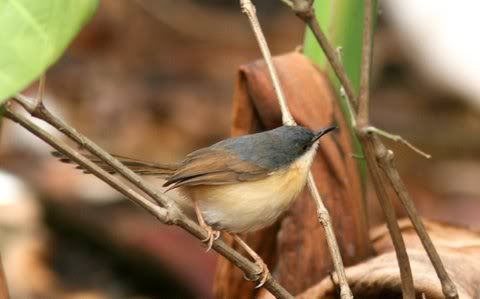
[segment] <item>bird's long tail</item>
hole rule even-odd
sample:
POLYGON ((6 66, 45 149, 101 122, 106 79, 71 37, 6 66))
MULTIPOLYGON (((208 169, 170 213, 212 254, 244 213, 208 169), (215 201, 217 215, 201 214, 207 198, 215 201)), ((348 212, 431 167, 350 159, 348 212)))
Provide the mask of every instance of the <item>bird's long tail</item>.
MULTIPOLYGON (((175 172, 178 167, 178 164, 164 164, 139 160, 112 154, 118 160, 137 174, 142 175, 162 177, 167 177, 171 175, 175 172)), ((84 155, 91 161, 99 166, 106 171, 112 174, 117 172, 109 165, 95 156, 88 154, 84 155)), ((58 151, 51 152, 54 157, 58 157, 60 161, 64 163, 76 164, 75 162, 58 151)), ((78 164, 76 168, 81 170, 85 173, 91 173, 78 164)))

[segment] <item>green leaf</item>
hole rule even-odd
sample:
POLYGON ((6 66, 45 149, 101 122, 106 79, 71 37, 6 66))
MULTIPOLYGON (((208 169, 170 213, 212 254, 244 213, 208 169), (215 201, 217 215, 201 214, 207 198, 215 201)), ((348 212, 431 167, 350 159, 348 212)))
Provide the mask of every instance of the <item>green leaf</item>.
POLYGON ((98 4, 98 0, 0 0, 0 102, 21 91, 48 69, 53 63, 57 61, 74 37, 94 13, 98 4))

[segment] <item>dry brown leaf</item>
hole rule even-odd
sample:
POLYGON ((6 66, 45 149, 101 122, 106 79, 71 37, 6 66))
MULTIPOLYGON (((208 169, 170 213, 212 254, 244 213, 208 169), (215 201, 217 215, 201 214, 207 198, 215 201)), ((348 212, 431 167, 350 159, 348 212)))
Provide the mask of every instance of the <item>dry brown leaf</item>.
MULTIPOLYGON (((341 129, 322 140, 312 168, 319 190, 330 213, 342 255, 346 265, 357 263, 371 254, 360 179, 355 160, 351 158, 352 148, 349 133, 341 112, 337 104, 327 77, 316 69, 308 59, 296 52, 274 58, 274 60, 289 106, 296 121, 301 125, 316 129, 336 123, 341 129)), ((247 243, 263 257, 273 274, 287 290, 296 294, 313 285, 332 271, 333 267, 322 226, 317 222, 315 205, 308 192, 304 191, 283 218, 271 227, 245 237, 247 243)), ((273 128, 281 125, 281 114, 266 66, 261 60, 241 67, 238 76, 234 99, 232 135, 236 136, 273 128)), ((255 298, 263 296, 253 289, 254 284, 244 280, 241 272, 225 260, 221 259, 217 271, 215 289, 216 298, 255 298)))
MULTIPOLYGON (((460 299, 479 298, 480 292, 480 234, 461 228, 425 220, 426 227, 439 253, 447 271, 457 287, 460 299)), ((374 247, 379 255, 371 260, 347 269, 347 275, 349 283, 356 298, 401 298, 401 284, 397 261, 393 250, 393 246, 385 225, 372 230, 371 234, 374 247)), ((439 280, 413 228, 408 219, 402 219, 399 223, 407 247, 412 269, 417 298, 422 298, 422 293, 429 299, 444 298, 439 280)), ((317 285, 300 295, 296 299, 338 298, 335 284, 330 278, 326 278, 317 285)))

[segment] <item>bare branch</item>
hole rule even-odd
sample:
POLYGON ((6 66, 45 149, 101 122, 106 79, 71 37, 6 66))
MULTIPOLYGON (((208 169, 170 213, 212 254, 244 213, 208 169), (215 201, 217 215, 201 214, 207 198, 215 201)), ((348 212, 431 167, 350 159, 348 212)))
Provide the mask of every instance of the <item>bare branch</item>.
POLYGON ((373 43, 372 39, 373 23, 373 18, 372 13, 373 9, 372 4, 372 0, 364 0, 364 16, 362 50, 362 56, 360 73, 360 88, 358 102, 358 114, 357 121, 360 127, 369 123, 369 109, 370 87, 371 60, 372 56, 372 49, 373 43))
MULTIPOLYGON (((62 141, 56 138, 35 124, 29 119, 13 109, 10 101, 5 104, 5 116, 19 124, 88 171, 96 176, 127 197, 128 199, 142 207, 162 222, 166 224, 174 224, 181 227, 200 240, 204 239, 207 235, 207 231, 183 214, 173 203, 162 207, 144 197, 114 176, 109 174, 76 150, 62 141)), ((213 245, 213 249, 226 258, 245 273, 246 277, 256 278, 258 274, 258 267, 225 243, 219 239, 214 241, 213 245)), ((286 299, 293 299, 293 296, 286 291, 276 280, 269 276, 264 286, 269 292, 277 298, 286 299)), ((80 143, 87 139, 63 122, 59 128, 75 141, 86 148, 89 142, 80 143), (72 132, 76 134, 73 136, 68 135, 72 132)), ((55 117, 41 104, 35 109, 29 110, 47 119, 47 122, 55 124, 59 119, 55 117)), ((120 173, 126 169, 118 160, 110 156, 113 169, 120 173)), ((89 145, 99 153, 99 157, 110 157, 107 153, 93 143, 89 145)), ((34 108, 34 103, 23 101, 22 105, 34 108)), ((141 182, 137 182, 136 187, 144 185, 144 188, 149 188, 140 178, 141 182)), ((171 202, 167 196, 157 194, 163 200, 171 202)), ((150 190, 152 194, 156 191, 150 190)))
POLYGON ((382 148, 383 151, 386 151, 386 155, 379 160, 379 165, 386 174, 406 211, 423 245, 442 284, 442 290, 446 297, 447 298, 458 298, 456 288, 453 282, 448 275, 436 250, 429 236, 423 223, 419 217, 412 199, 399 175, 397 170, 394 165, 394 153, 390 150, 386 150, 382 144, 378 144, 376 148, 382 148))
MULTIPOLYGON (((375 146, 379 140, 377 136, 369 134, 360 135, 365 153, 367 164, 371 174, 373 183, 377 192, 378 199, 382 207, 395 250, 400 271, 403 298, 410 299, 415 298, 415 291, 410 263, 402 236, 396 218, 395 211, 386 191, 385 186, 385 176, 382 172, 378 164, 377 158, 385 154, 379 148, 375 146)), ((359 128, 367 126, 369 122, 369 97, 372 47, 373 15, 372 0, 364 0, 364 25, 361 68, 360 81, 361 81, 360 92, 358 100, 358 113, 356 121, 357 125, 356 129, 358 134, 359 128)))
POLYGON ((317 216, 320 223, 324 226, 327 243, 334 265, 335 272, 336 272, 339 279, 340 293, 342 299, 353 298, 353 296, 349 287, 342 259, 336 238, 331 221, 330 215, 323 202, 320 195, 315 183, 312 172, 310 172, 308 176, 308 185, 313 198, 317 206, 317 216))
POLYGON ((402 287, 403 298, 408 299, 415 299, 415 292, 410 264, 404 241, 400 231, 395 213, 395 210, 388 196, 385 186, 385 181, 384 176, 376 162, 376 149, 372 139, 377 137, 373 135, 369 135, 371 138, 365 138, 362 143, 368 168, 370 172, 373 184, 377 194, 377 197, 384 213, 387 226, 394 246, 398 264, 399 265, 402 287))
POLYGON ((69 158, 80 165, 93 174, 101 179, 113 188, 140 206, 146 209, 164 222, 169 223, 173 222, 170 218, 172 215, 167 214, 166 210, 156 205, 151 201, 143 197, 137 192, 125 185, 116 177, 107 173, 94 163, 64 142, 48 133, 21 114, 14 110, 8 102, 5 108, 5 116, 21 125, 57 150, 65 154, 69 158))
POLYGON ((389 133, 383 130, 377 128, 375 127, 369 126, 364 128, 365 132, 369 133, 373 133, 379 135, 396 142, 400 142, 404 144, 418 154, 422 156, 427 159, 431 159, 431 155, 423 151, 416 147, 408 141, 403 138, 402 136, 389 133))
POLYGON ((83 148, 89 151, 96 156, 115 169, 130 182, 147 194, 159 204, 164 207, 172 205, 171 201, 161 195, 153 188, 147 185, 147 184, 140 176, 121 164, 121 163, 94 143, 84 136, 82 136, 74 129, 66 124, 60 119, 54 115, 44 106, 43 101, 36 101, 20 94, 13 98, 35 117, 40 119, 48 123, 71 139, 79 144, 83 148))
POLYGON ((357 110, 357 100, 353 86, 344 68, 340 58, 335 49, 329 42, 326 36, 322 30, 315 16, 313 5, 313 1, 305 0, 293 0, 293 10, 297 16, 301 18, 309 27, 323 50, 335 73, 344 89, 348 99, 353 107, 357 110))
MULTIPOLYGON (((337 55, 335 55, 332 47, 315 18, 311 0, 294 0, 293 11, 309 26, 323 50, 342 85, 350 103, 353 104, 349 107, 352 117, 352 124, 362 144, 367 162, 378 197, 385 214, 390 233, 394 242, 402 277, 402 287, 404 298, 414 298, 413 283, 408 257, 405 253, 405 248, 397 225, 393 225, 392 220, 396 217, 390 210, 384 183, 383 177, 379 170, 382 170, 389 183, 394 189, 402 204, 405 208, 440 279, 445 297, 450 299, 459 298, 456 288, 445 269, 415 208, 413 202, 392 162, 394 152, 388 151, 377 135, 367 133, 369 125, 368 111, 369 107, 369 86, 371 66, 373 23, 373 17, 374 9, 372 5, 372 0, 365 0, 364 30, 361 71, 361 88, 358 103, 355 99, 354 92, 347 75, 337 55), (358 109, 358 118, 355 114, 352 107, 358 109)), ((399 136, 389 134, 377 129, 375 133, 403 143, 426 158, 430 156, 421 151, 399 136)))
MULTIPOLYGON (((310 170, 308 178, 308 185, 317 207, 317 213, 319 222, 325 227, 327 243, 333 262, 335 270, 339 278, 340 291, 342 299, 346 299, 353 298, 350 288, 349 288, 342 259, 329 214, 322 200, 319 192, 315 184, 311 171, 310 170)), ((281 108, 283 125, 295 125, 296 123, 290 112, 280 83, 272 59, 267 43, 257 18, 255 8, 250 0, 240 0, 240 4, 243 12, 247 15, 260 48, 269 70, 277 97, 277 99, 281 108)))
POLYGON ((282 114, 282 122, 286 125, 294 125, 296 124, 290 112, 279 80, 278 75, 274 66, 271 58, 271 54, 259 23, 258 19, 256 15, 256 10, 254 6, 251 1, 247 0, 240 0, 242 12, 248 16, 250 23, 262 53, 265 58, 266 63, 272 80, 273 86, 279 102, 282 114))

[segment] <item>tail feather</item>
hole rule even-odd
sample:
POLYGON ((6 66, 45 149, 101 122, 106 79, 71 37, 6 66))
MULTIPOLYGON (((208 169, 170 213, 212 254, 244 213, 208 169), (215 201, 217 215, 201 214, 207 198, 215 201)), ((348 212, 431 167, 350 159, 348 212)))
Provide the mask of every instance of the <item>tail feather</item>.
MULTIPOLYGON (((167 177, 171 175, 177 170, 178 166, 177 164, 164 164, 158 163, 139 160, 112 154, 112 156, 119 160, 123 164, 139 175, 154 176, 163 177, 167 177)), ((109 165, 102 160, 95 156, 88 154, 83 155, 96 164, 104 170, 112 174, 117 172, 109 165)), ((54 157, 58 158, 60 162, 71 164, 76 164, 75 162, 58 151, 51 152, 54 157)), ((81 170, 85 173, 91 173, 78 164, 76 168, 81 170)))

